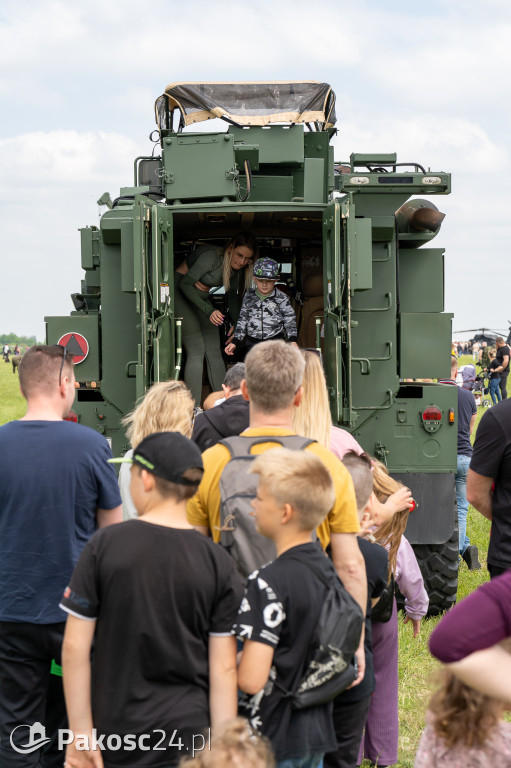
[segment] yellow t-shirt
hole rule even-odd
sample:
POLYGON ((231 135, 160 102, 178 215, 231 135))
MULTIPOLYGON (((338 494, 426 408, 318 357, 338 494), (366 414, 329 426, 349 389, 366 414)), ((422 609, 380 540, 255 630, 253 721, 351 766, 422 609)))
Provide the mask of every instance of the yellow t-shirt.
MULTIPOLYGON (((317 530, 317 535, 324 549, 329 545, 331 533, 356 533, 360 531, 354 489, 350 475, 340 460, 328 449, 317 443, 312 443, 304 449, 318 455, 330 471, 334 483, 336 498, 334 506, 317 530)), ((220 492, 219 483, 222 472, 231 457, 229 450, 221 444, 216 444, 203 453, 204 474, 197 493, 188 503, 187 514, 190 524, 209 528, 215 543, 220 541, 220 492)), ((249 428, 241 434, 248 437, 277 437, 296 434, 290 430, 274 427, 249 428)), ((257 455, 273 447, 280 447, 278 443, 270 442, 253 445, 252 454, 257 455)))

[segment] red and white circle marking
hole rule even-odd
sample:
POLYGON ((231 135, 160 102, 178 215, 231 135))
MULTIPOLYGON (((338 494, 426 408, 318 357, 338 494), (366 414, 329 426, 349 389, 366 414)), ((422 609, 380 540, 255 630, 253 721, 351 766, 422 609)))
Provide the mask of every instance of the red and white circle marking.
POLYGON ((57 343, 65 348, 72 339, 76 343, 72 343, 72 349, 77 344, 82 353, 73 355, 75 365, 79 364, 88 357, 89 349, 89 345, 87 339, 81 334, 74 332, 64 334, 58 341, 57 343))

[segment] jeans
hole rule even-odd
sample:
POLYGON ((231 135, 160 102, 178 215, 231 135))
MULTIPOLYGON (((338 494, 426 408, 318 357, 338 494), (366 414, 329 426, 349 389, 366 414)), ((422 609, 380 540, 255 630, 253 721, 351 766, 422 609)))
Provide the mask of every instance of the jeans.
POLYGON ((471 457, 464 455, 457 455, 457 470, 455 476, 456 495, 458 515, 459 535, 459 552, 461 556, 466 548, 471 544, 466 534, 466 525, 468 509, 468 503, 466 495, 467 478, 468 470, 470 465, 471 457))
POLYGON ((500 379, 490 379, 489 384, 489 391, 494 405, 502 400, 500 389, 500 379))
POLYGON ((309 754, 304 756, 287 759, 276 762, 276 768, 323 768, 323 754, 319 754, 313 755, 309 754))

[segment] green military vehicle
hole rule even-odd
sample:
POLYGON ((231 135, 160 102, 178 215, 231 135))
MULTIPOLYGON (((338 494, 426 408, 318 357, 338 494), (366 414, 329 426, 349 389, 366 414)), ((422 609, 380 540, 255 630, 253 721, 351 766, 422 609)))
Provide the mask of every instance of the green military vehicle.
MULTIPOLYGON (((347 162, 336 162, 331 141, 335 133, 335 95, 327 83, 297 81, 265 83, 173 83, 156 101, 157 134, 153 154, 135 159, 133 186, 125 187, 101 219, 100 226, 81 229, 81 263, 85 276, 69 317, 47 317, 47 342, 66 344, 75 356, 78 389, 75 407, 79 421, 106 435, 116 456, 129 448, 120 420, 153 382, 179 377, 182 365, 181 322, 174 308, 174 264, 198 243, 221 245, 240 230, 251 230, 266 253, 279 262, 292 287, 292 300, 298 313, 300 346, 322 348, 333 422, 351 432, 366 450, 386 463, 390 471, 412 489, 419 508, 411 515, 407 532, 423 570, 431 600, 430 613, 438 613, 455 602, 458 556, 454 484, 457 438, 456 389, 432 381, 450 375, 451 315, 444 312, 444 250, 430 246, 444 217, 429 199, 450 192, 450 174, 429 171, 416 162, 398 162, 396 154, 352 154, 347 162), (194 123, 220 117, 226 124, 226 132, 193 131, 194 123)), ((217 291, 213 298, 221 308, 224 297, 217 291)))

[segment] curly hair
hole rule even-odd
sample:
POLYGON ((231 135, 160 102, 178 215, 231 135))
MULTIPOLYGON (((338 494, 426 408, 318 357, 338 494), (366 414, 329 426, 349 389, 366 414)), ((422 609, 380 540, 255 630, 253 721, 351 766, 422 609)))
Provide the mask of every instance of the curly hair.
MULTIPOLYGON (((410 510, 407 508, 396 513, 391 519, 379 526, 374 533, 374 537, 378 543, 388 547, 389 565, 389 570, 388 574, 390 579, 391 575, 395 575, 397 560, 397 554, 401 540, 403 534, 407 524, 410 510)), ((373 490, 378 500, 383 503, 388 497, 404 487, 402 484, 391 478, 385 465, 375 459, 372 459, 373 469, 373 490)))
POLYGON ((193 422, 194 401, 188 387, 181 381, 173 380, 154 384, 131 412, 122 419, 122 424, 127 428, 126 433, 132 448, 136 446, 147 436, 155 432, 170 431, 180 432, 186 437, 191 438, 193 422))
POLYGON ((239 717, 226 723, 216 736, 212 738, 211 749, 206 748, 199 752, 193 757, 184 757, 180 763, 180 768, 225 768, 229 765, 233 768, 274 768, 275 762, 270 743, 267 739, 254 731, 245 719, 239 717))
POLYGON ((479 692, 462 682, 449 670, 443 669, 440 675, 441 686, 433 695, 429 709, 435 718, 433 727, 436 735, 444 742, 447 748, 451 748, 458 744, 468 747, 482 747, 491 736, 491 732, 497 725, 503 710, 503 702, 479 692))

